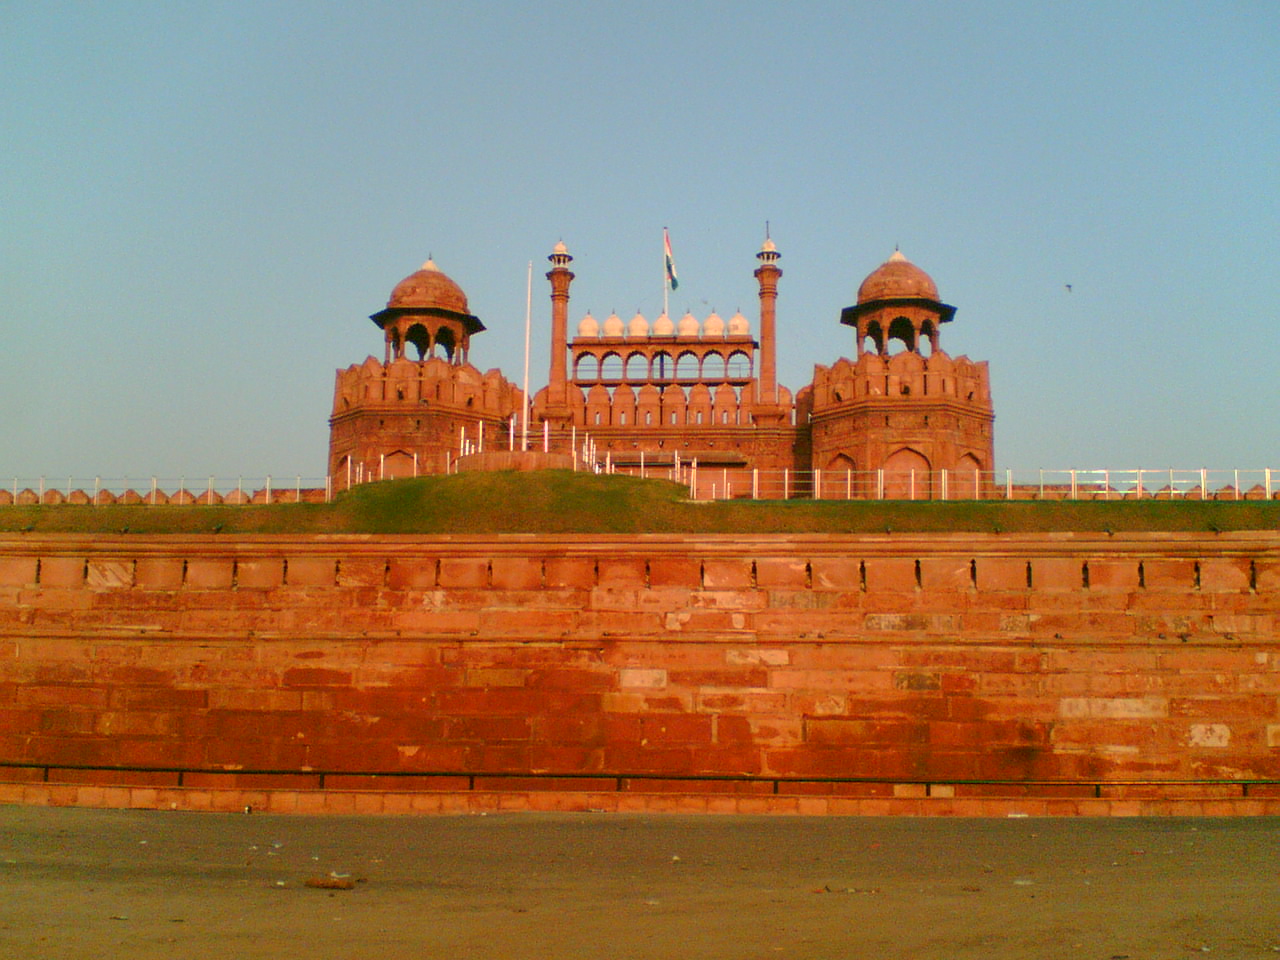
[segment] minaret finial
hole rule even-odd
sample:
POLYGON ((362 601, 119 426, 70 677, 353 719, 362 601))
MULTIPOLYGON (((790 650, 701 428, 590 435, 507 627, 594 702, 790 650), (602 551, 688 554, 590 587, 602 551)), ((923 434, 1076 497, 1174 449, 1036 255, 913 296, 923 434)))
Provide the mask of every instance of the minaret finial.
POLYGON ((574 259, 569 254, 566 246, 562 239, 555 244, 552 254, 547 258, 552 264, 554 269, 567 269, 568 265, 574 259))

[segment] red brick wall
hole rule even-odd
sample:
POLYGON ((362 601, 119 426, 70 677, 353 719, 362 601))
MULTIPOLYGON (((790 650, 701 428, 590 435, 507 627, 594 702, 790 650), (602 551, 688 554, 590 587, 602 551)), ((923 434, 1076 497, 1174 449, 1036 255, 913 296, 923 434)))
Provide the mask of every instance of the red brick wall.
POLYGON ((641 537, 481 538, 22 536, 0 537, 0 760, 38 764, 344 772, 583 773, 966 779, 1280 778, 1280 534, 641 537))

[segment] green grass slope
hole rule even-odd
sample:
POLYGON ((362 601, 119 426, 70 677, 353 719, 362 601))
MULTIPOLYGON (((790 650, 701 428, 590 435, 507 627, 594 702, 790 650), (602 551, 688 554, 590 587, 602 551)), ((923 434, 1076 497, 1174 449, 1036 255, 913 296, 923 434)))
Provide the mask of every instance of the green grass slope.
POLYGON ((683 487, 664 481, 557 471, 530 473, 469 473, 366 484, 340 495, 332 504, 289 504, 245 506, 0 506, 0 532, 182 534, 370 534, 765 533, 1004 532, 1101 531, 1222 531, 1280 529, 1280 501, 1092 501, 1064 502, 940 501, 770 501, 690 502, 683 487))

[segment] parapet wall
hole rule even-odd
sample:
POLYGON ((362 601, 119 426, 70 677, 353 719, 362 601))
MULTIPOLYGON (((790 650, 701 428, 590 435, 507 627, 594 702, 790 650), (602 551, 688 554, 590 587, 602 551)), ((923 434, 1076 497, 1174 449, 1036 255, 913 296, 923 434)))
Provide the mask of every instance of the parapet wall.
POLYGON ((859 803, 927 796, 963 813, 988 797, 1039 798, 1046 812, 1086 812, 1094 800, 1248 799, 1247 812, 1280 811, 1279 787, 1251 781, 1280 780, 1280 533, 1231 534, 536 537, 201 537, 9 535, 0 539, 0 762, 0 780, 129 785, 150 790, 373 788, 424 792, 475 787, 477 777, 506 790, 634 790, 792 798, 800 810, 836 810, 837 797, 859 803))

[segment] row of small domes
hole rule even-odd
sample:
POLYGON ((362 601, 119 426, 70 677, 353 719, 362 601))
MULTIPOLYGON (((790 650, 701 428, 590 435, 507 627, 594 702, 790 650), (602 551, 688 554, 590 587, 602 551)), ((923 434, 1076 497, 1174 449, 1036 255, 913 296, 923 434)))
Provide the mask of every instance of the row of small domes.
POLYGON ((713 311, 702 324, 690 313, 686 313, 676 325, 665 312, 659 315, 651 325, 641 313, 637 312, 626 325, 616 313, 611 313, 601 325, 589 312, 578 324, 577 336, 581 338, 608 337, 621 337, 640 338, 652 336, 713 337, 749 335, 750 329, 748 319, 738 311, 727 323, 713 311))

